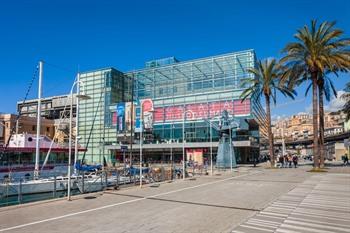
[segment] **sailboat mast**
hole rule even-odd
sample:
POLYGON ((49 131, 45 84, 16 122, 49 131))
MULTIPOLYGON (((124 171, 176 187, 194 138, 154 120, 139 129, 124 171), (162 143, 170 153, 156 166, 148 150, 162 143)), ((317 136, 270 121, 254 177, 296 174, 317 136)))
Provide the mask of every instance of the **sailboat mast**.
POLYGON ((35 163, 35 167, 34 174, 35 178, 38 178, 39 174, 39 168, 40 148, 40 139, 41 119, 41 110, 42 86, 43 66, 43 61, 39 61, 39 73, 38 92, 38 99, 37 112, 37 116, 36 143, 36 150, 35 163))

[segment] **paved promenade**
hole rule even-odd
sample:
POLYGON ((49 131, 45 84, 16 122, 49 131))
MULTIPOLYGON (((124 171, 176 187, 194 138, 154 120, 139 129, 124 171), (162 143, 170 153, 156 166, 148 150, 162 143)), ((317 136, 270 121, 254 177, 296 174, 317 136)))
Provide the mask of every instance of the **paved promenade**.
POLYGON ((271 232, 290 233, 303 232, 307 233, 311 232, 324 233, 337 233, 350 232, 350 174, 331 174, 325 174, 315 175, 311 177, 286 194, 280 197, 266 208, 258 213, 236 228, 231 232, 236 233, 260 233, 271 232))
POLYGON ((345 232, 350 223, 349 210, 349 175, 336 173, 318 174, 306 172, 311 167, 302 167, 295 169, 270 169, 241 167, 233 173, 222 173, 218 176, 203 176, 194 180, 179 181, 161 184, 158 188, 152 187, 145 187, 141 189, 137 187, 116 191, 109 191, 77 198, 70 202, 63 200, 0 209, 0 232, 133 232, 233 232, 293 232, 299 232, 314 228, 318 230, 304 232, 345 232), (318 227, 319 221, 323 223, 322 228, 318 227), (304 220, 303 224, 294 223, 304 220))

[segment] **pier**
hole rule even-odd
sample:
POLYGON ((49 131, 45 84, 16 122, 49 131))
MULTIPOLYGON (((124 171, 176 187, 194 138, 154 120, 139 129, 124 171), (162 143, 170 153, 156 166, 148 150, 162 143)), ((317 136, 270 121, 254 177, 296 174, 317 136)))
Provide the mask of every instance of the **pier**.
MULTIPOLYGON (((142 188, 132 187, 119 190, 107 190, 103 192, 75 196, 70 202, 64 199, 7 207, 0 209, 0 232, 232 232, 257 232, 256 229, 240 227, 248 220, 268 211, 273 212, 273 208, 278 200, 287 196, 299 195, 305 185, 309 185, 309 192, 299 198, 301 202, 310 197, 310 193, 322 191, 322 187, 318 185, 319 182, 334 183, 324 191, 329 193, 334 192, 334 200, 338 200, 349 196, 350 190, 349 182, 350 178, 350 167, 331 167, 327 173, 316 173, 307 172, 311 166, 302 166, 298 168, 272 169, 267 169, 262 166, 257 168, 247 166, 235 169, 233 175, 228 171, 211 176, 203 176, 193 179, 179 180, 171 183, 165 182, 158 185, 147 185, 142 188)), ((344 211, 349 211, 349 202, 344 202, 343 210, 338 204, 333 209, 334 217, 341 213, 343 225, 350 226, 350 217, 344 211)), ((276 228, 283 225, 284 219, 279 222, 275 223, 276 228)), ((262 232, 271 229, 261 224, 262 232)), ((317 199, 313 201, 322 203, 323 199, 317 199)), ((327 199, 333 199, 330 195, 327 199)), ((324 208, 323 204, 318 208, 324 208)))

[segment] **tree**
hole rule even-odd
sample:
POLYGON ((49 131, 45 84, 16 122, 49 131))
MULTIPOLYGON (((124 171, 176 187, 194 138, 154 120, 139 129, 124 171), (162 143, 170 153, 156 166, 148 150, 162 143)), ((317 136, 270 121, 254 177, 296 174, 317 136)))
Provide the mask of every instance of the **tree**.
POLYGON ((295 92, 294 90, 289 89, 285 86, 280 84, 281 76, 283 73, 283 67, 274 59, 267 59, 262 61, 258 61, 256 68, 248 68, 247 71, 255 76, 244 81, 241 86, 245 87, 247 84, 249 87, 241 93, 242 102, 247 98, 258 98, 262 95, 265 99, 267 120, 267 125, 269 145, 269 150, 271 165, 273 168, 275 160, 273 144, 273 137, 271 127, 271 114, 270 107, 271 99, 275 105, 276 103, 276 99, 277 91, 281 92, 284 95, 289 97, 294 98, 295 92))
POLYGON ((342 111, 344 111, 346 115, 346 120, 350 120, 350 83, 349 81, 346 85, 345 89, 343 89, 347 92, 343 94, 342 94, 341 98, 345 100, 345 103, 343 107, 342 111))
POLYGON ((320 169, 319 156, 319 136, 318 132, 319 127, 318 120, 318 95, 317 91, 320 77, 327 72, 334 73, 338 71, 349 71, 350 63, 350 49, 349 51, 350 40, 340 38, 343 34, 342 30, 334 28, 336 22, 328 22, 326 21, 318 25, 316 20, 312 20, 311 23, 310 28, 306 25, 302 28, 298 30, 294 36, 297 42, 288 43, 282 51, 285 55, 281 60, 285 65, 288 68, 283 78, 293 84, 302 79, 307 80, 307 77, 310 77, 312 82, 312 94, 313 116, 313 136, 314 134, 313 144, 314 166, 320 169))
MULTIPOLYGON (((320 75, 317 82, 318 87, 319 99, 318 97, 319 105, 319 143, 320 149, 319 147, 320 153, 320 167, 323 168, 324 166, 325 153, 324 148, 324 96, 328 102, 329 101, 330 101, 332 93, 336 98, 337 96, 337 92, 334 85, 332 81, 329 77, 324 74, 320 75)), ((305 94, 306 96, 312 84, 312 82, 308 87, 305 94)))

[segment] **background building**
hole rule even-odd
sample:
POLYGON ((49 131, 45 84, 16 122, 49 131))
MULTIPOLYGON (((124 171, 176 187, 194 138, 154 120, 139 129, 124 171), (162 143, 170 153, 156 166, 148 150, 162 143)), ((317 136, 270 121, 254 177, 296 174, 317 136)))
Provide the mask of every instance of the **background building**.
MULTIPOLYGON (((14 134, 16 133, 16 123, 17 115, 13 114, 0 114, 0 144, 4 145, 6 144, 11 133, 11 130, 14 129, 13 135, 14 134)), ((36 117, 23 116, 19 118, 17 130, 18 134, 26 133, 31 134, 36 134, 37 127, 37 121, 36 117)), ((41 124, 41 130, 40 134, 45 135, 52 139, 54 135, 55 131, 54 120, 44 119, 42 119, 41 124)))
MULTIPOLYGON (((49 119, 54 121, 55 130, 56 134, 55 141, 61 143, 68 142, 69 126, 70 102, 70 95, 61 95, 59 96, 54 96, 50 97, 42 98, 41 103, 41 117, 45 119, 49 119)), ((17 111, 21 113, 21 119, 23 116, 34 117, 36 118, 37 114, 37 109, 38 99, 32 99, 24 101, 17 101, 17 111)), ((76 99, 74 94, 73 96, 73 128, 75 128, 76 104, 76 99)))
MULTIPOLYGON (((278 141, 282 139, 282 134, 286 140, 301 140, 311 138, 313 135, 312 114, 300 113, 287 118, 278 120, 273 123, 272 131, 275 139, 278 141)), ((325 136, 340 134, 346 131, 344 129, 346 122, 346 117, 344 112, 339 111, 337 112, 326 112, 324 117, 325 127, 325 136)))
POLYGON ((79 137, 81 137, 81 143, 87 147, 87 152, 79 157, 92 162, 102 163, 104 157, 112 161, 121 157, 121 144, 128 144, 128 154, 131 149, 130 141, 132 143, 134 158, 138 158, 139 149, 140 121, 140 116, 143 115, 144 127, 143 135, 144 143, 144 153, 146 159, 165 160, 172 158, 179 161, 182 157, 183 123, 185 130, 186 151, 196 149, 196 153, 201 152, 206 158, 209 154, 210 138, 214 141, 213 145, 215 155, 219 137, 218 133, 213 127, 211 136, 209 120, 217 122, 223 110, 228 111, 230 115, 240 122, 240 129, 232 133, 238 161, 246 162, 259 155, 259 123, 264 122, 264 112, 258 100, 252 100, 248 99, 242 102, 240 96, 246 87, 242 86, 243 81, 254 76, 246 72, 247 68, 256 66, 256 57, 253 49, 222 55, 181 62, 172 57, 153 61, 146 63, 146 68, 124 73, 111 68, 82 73, 79 78, 85 84, 85 94, 89 95, 92 99, 81 101, 79 105, 79 137), (134 116, 135 122, 131 122, 132 114, 134 116), (142 113, 139 105, 143 105, 142 113), (133 98, 135 104, 131 104, 133 98))

